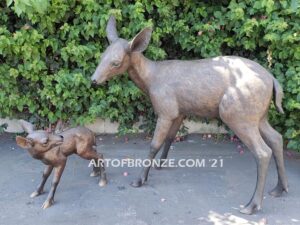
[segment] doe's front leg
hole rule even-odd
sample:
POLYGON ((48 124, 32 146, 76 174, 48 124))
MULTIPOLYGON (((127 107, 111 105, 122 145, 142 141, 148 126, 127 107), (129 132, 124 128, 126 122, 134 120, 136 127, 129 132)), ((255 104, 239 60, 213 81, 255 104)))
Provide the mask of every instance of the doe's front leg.
POLYGON ((168 134, 167 134, 164 146, 163 151, 160 158, 160 162, 159 166, 156 167, 156 169, 161 169, 162 165, 167 158, 172 142, 173 142, 180 127, 184 118, 184 116, 180 116, 174 120, 172 125, 169 130, 168 134))
POLYGON ((147 180, 148 176, 153 160, 163 144, 173 122, 172 120, 162 118, 158 118, 154 134, 150 147, 150 151, 148 155, 148 160, 152 161, 151 162, 151 165, 142 168, 142 170, 138 178, 131 183, 131 186, 135 187, 139 187, 143 185, 147 180))
POLYGON ((54 174, 52 182, 50 191, 47 198, 45 202, 43 203, 42 208, 45 209, 53 205, 54 201, 54 197, 56 190, 57 187, 66 164, 66 161, 63 162, 63 163, 55 167, 54 168, 54 174))

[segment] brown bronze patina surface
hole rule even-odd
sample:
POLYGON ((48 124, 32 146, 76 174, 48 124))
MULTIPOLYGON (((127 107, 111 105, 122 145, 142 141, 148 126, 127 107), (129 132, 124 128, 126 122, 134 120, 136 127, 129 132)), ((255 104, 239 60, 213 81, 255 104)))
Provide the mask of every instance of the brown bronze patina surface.
MULTIPOLYGON (((54 195, 67 161, 67 157, 72 154, 76 154, 85 159, 90 160, 94 160, 98 162, 103 162, 103 154, 97 153, 95 146, 96 146, 95 137, 92 131, 84 127, 78 127, 70 129, 58 134, 52 134, 42 130, 34 130, 34 126, 30 123, 24 120, 20 120, 23 129, 28 133, 27 137, 17 136, 16 139, 17 144, 21 147, 28 150, 29 154, 34 158, 40 160, 46 165, 41 182, 35 191, 31 195, 31 197, 35 197, 43 193, 44 186, 53 169, 54 169, 54 174, 50 191, 47 198, 42 207, 44 209, 50 207, 54 202, 54 195)), ((100 167, 94 167, 91 176, 101 176, 99 183, 100 186, 105 186, 107 182, 106 175, 103 163, 99 163, 100 167)))
MULTIPOLYGON (((160 159, 166 159, 171 144, 185 116, 192 115, 209 118, 220 118, 242 141, 254 155, 257 163, 257 181, 254 193, 250 201, 240 212, 250 214, 261 208, 267 171, 272 154, 275 159, 278 175, 278 185, 269 193, 274 196, 280 196, 283 191, 287 192, 288 188, 284 165, 282 136, 269 124, 267 116, 269 107, 274 93, 274 102, 278 112, 283 113, 282 104, 283 92, 277 80, 267 70, 257 63, 245 58, 234 56, 223 56, 199 60, 178 60, 152 61, 143 56, 142 52, 147 48, 152 32, 152 28, 145 28, 130 41, 118 37, 115 18, 110 17, 106 30, 110 44, 103 54, 95 72, 91 79, 94 84, 101 84, 115 76, 128 71, 129 77, 143 92, 149 96, 158 118, 154 135, 151 144, 148 159, 152 160, 156 155, 164 143, 165 145, 160 159)), ((144 167, 137 179, 131 184, 135 187, 139 187, 147 180, 150 167, 144 167)))

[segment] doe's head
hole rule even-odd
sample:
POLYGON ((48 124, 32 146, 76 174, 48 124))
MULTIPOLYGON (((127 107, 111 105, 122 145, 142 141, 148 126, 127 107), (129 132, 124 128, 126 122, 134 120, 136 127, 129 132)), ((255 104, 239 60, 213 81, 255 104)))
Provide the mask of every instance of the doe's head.
POLYGON ((123 39, 118 37, 118 34, 116 28, 116 21, 114 17, 110 16, 106 29, 107 37, 110 43, 110 44, 107 48, 102 55, 101 59, 94 73, 91 78, 93 84, 101 84, 115 76, 124 73, 128 69, 131 63, 130 58, 131 54, 135 52, 143 52, 147 47, 150 41, 152 30, 152 28, 145 28, 140 32, 130 41, 123 39))
POLYGON ((16 137, 16 142, 21 148, 28 149, 33 149, 37 152, 45 152, 49 150, 54 147, 61 145, 63 142, 63 136, 49 133, 43 130, 34 130, 34 125, 24 120, 20 120, 21 125, 24 130, 24 131, 29 134, 25 137, 19 136, 16 137))

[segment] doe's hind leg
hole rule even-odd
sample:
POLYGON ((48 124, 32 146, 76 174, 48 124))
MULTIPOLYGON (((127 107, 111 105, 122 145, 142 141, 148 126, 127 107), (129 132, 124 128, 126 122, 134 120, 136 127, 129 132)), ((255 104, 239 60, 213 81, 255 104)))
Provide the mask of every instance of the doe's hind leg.
POLYGON ((270 160, 272 154, 272 150, 269 147, 264 141, 260 134, 258 127, 254 124, 248 123, 244 123, 240 121, 238 123, 228 124, 229 126, 255 156, 257 167, 257 180, 255 190, 252 197, 250 201, 244 208, 240 210, 241 213, 248 214, 252 214, 256 211, 260 210, 261 208, 263 198, 263 194, 266 180, 267 172, 270 160))
POLYGON ((228 88, 221 101, 219 107, 219 114, 221 118, 234 132, 253 154, 255 158, 257 167, 257 178, 255 190, 250 201, 240 212, 246 214, 251 214, 261 209, 262 202, 268 167, 272 155, 272 151, 263 138, 260 132, 260 122, 264 116, 268 109, 272 94, 272 89, 265 89, 271 81, 266 78, 265 80, 259 78, 259 79, 254 78, 252 82, 241 83, 235 86, 228 88))
POLYGON ((259 129, 261 134, 264 140, 267 144, 272 150, 276 165, 278 176, 278 181, 277 185, 274 189, 269 192, 269 194, 275 197, 277 197, 281 196, 284 191, 288 193, 288 184, 285 171, 283 153, 283 145, 282 136, 271 126, 267 120, 267 118, 265 118, 260 122, 259 129))

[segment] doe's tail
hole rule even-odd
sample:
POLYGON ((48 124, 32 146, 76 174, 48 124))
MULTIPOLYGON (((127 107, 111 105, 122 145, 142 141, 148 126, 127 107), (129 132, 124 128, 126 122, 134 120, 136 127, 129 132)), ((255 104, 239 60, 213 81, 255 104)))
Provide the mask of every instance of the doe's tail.
POLYGON ((282 114, 284 114, 284 111, 282 107, 282 99, 284 95, 282 88, 277 80, 274 77, 273 82, 274 99, 275 106, 278 112, 282 114))

